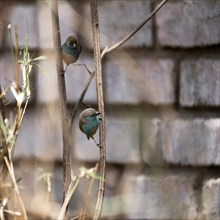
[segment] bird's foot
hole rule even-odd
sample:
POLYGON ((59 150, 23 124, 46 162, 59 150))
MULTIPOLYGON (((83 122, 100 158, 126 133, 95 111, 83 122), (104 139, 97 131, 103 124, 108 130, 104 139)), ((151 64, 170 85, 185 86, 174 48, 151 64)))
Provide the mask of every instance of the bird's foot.
POLYGON ((97 143, 97 142, 93 136, 91 137, 95 143, 97 147, 101 148, 102 147, 100 143, 97 143))
POLYGON ((60 75, 63 76, 65 73, 68 67, 68 65, 66 65, 65 69, 61 71, 60 75))
POLYGON ((97 146, 98 147, 101 149, 102 147, 101 143, 98 143, 97 146))

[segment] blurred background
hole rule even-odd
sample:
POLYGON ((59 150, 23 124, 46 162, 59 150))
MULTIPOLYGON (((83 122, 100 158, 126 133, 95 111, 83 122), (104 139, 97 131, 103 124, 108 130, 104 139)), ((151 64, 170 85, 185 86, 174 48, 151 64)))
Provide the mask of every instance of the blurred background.
MULTIPOLYGON (((220 219, 220 45, 220 0, 170 0, 146 26, 120 48, 108 54, 103 61, 103 72, 107 137, 107 170, 105 195, 102 216, 107 219, 220 219)), ((48 59, 38 62, 40 68, 34 67, 31 74, 31 101, 28 106, 15 148, 14 157, 16 177, 22 179, 19 183, 22 197, 31 219, 53 219, 57 217, 61 206, 63 189, 62 152, 62 138, 60 110, 50 8, 51 1, 10 1, 0 1, 0 77, 1 87, 6 89, 14 79, 14 68, 9 45, 8 24, 12 24, 12 33, 17 29, 19 36, 19 46, 24 47, 28 23, 29 48, 33 57, 45 55, 48 59), (44 173, 52 173, 47 182, 39 178, 44 173)), ((136 28, 150 13, 160 1, 154 0, 110 0, 106 1, 98 1, 99 8, 100 34, 102 48, 113 45, 136 28)), ((90 6, 88 1, 72 1, 58 0, 62 44, 69 35, 75 35, 80 42, 83 49, 77 63, 84 64, 93 69, 93 51, 90 6)), ((79 173, 78 169, 83 166, 89 168, 94 166, 99 159, 99 150, 92 140, 88 141, 85 135, 78 129, 78 116, 74 123, 72 167, 75 175, 79 173)), ((71 112, 85 85, 89 75, 83 66, 71 65, 65 75, 69 111, 71 112)), ((71 201, 69 209, 69 216, 77 216, 85 203, 86 193, 90 182, 85 180, 80 183, 71 201)), ((85 103, 97 109, 95 81, 94 79, 84 99, 85 103)), ((88 214, 93 215, 98 180, 96 180, 89 203, 88 214)), ((11 101, 7 106, 8 116, 14 112, 15 103, 9 91, 7 97, 11 101)), ((78 114, 86 107, 81 105, 78 114)))

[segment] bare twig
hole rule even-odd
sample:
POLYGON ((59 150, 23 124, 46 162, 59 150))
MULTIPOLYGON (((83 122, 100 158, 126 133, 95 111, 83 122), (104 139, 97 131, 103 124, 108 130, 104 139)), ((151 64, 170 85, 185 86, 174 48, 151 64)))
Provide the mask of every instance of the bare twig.
MULTIPOLYGON (((81 179, 90 177, 90 178, 94 179, 98 178, 96 176, 97 166, 97 164, 94 168, 86 169, 83 166, 80 170, 80 174, 77 176, 72 176, 71 179, 71 183, 69 187, 68 191, 60 211, 58 218, 59 220, 64 219, 65 213, 66 210, 70 200, 78 185, 81 179)), ((79 218, 77 217, 76 217, 72 219, 79 218)))
POLYGON ((62 51, 61 48, 60 30, 59 26, 58 9, 57 0, 53 0, 52 3, 51 11, 52 15, 53 38, 56 51, 56 60, 57 76, 58 84, 59 96, 61 108, 62 131, 63 139, 63 172, 64 182, 63 201, 64 203, 67 192, 71 183, 71 175, 72 171, 71 164, 71 141, 69 133, 69 116, 67 108, 66 86, 65 85, 65 75, 61 73, 63 73, 62 51))
POLYGON ((145 20, 133 31, 125 37, 122 40, 110 47, 108 47, 104 49, 101 56, 103 57, 106 54, 119 47, 129 40, 132 37, 149 21, 157 12, 168 0, 163 0, 145 20))
POLYGON ((70 189, 68 190, 62 206, 61 210, 57 219, 59 220, 63 220, 65 215, 66 210, 68 206, 70 200, 78 185, 80 181, 80 178, 76 178, 76 180, 74 180, 74 186, 73 184, 72 188, 70 184, 70 189))
POLYGON ((76 117, 77 110, 80 103, 82 103, 83 100, 86 93, 95 74, 95 71, 91 71, 93 72, 91 73, 89 79, 87 81, 86 85, 81 94, 80 97, 75 105, 74 109, 72 113, 71 119, 71 123, 70 126, 72 127, 73 122, 75 117, 76 117))
POLYGON ((1 86, 0 84, 0 93, 2 96, 0 98, 0 119, 4 121, 5 119, 5 113, 4 104, 4 100, 3 102, 4 95, 2 95, 2 91, 1 86))
MULTIPOLYGON (((122 40, 110 47, 106 46, 103 50, 101 54, 101 59, 108 53, 116 49, 121 46, 137 33, 151 18, 155 15, 168 0, 162 0, 161 2, 155 9, 137 28, 124 38, 122 40)), ((94 71, 92 71, 92 73, 89 78, 89 79, 86 84, 86 85, 83 90, 78 101, 75 106, 71 117, 71 126, 73 122, 75 117, 76 117, 76 113, 80 103, 82 102, 87 91, 95 74, 94 75, 94 71)))
POLYGON ((91 0, 90 3, 92 22, 93 33, 94 51, 95 74, 96 76, 96 88, 98 104, 98 110, 101 114, 102 115, 102 119, 99 130, 100 155, 100 163, 99 161, 100 174, 101 180, 99 180, 99 184, 96 203, 95 211, 94 215, 94 219, 99 219, 100 217, 103 203, 105 187, 106 166, 106 135, 105 120, 104 101, 103 88, 102 73, 101 56, 100 47, 100 43, 99 26, 98 13, 97 0, 91 0))

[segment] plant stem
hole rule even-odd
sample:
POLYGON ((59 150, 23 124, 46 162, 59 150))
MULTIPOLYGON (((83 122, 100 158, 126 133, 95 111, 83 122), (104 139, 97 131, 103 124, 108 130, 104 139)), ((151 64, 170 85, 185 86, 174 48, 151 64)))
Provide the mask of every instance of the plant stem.
POLYGON ((11 178, 14 186, 14 189, 16 193, 19 204, 23 215, 23 219, 26 220, 28 219, 27 216, 26 210, 22 199, 21 200, 20 194, 16 181, 15 177, 13 164, 10 158, 9 160, 7 156, 5 156, 4 159, 5 162, 9 172, 11 178))
POLYGON ((80 178, 77 178, 74 182, 74 184, 67 193, 67 194, 64 200, 61 210, 57 219, 59 220, 63 220, 65 215, 66 210, 70 200, 78 185, 80 181, 80 178))
POLYGON ((64 184, 63 197, 63 201, 64 203, 71 181, 71 175, 72 171, 71 162, 71 141, 69 133, 69 116, 67 108, 66 86, 65 85, 65 76, 66 75, 62 74, 63 70, 62 53, 61 45, 60 32, 59 24, 58 9, 57 0, 53 0, 52 3, 51 11, 52 15, 52 20, 53 36, 54 44, 56 52, 56 58, 57 78, 58 82, 59 98, 61 109, 62 130, 63 144, 63 172, 64 184))
POLYGON ((93 72, 91 73, 89 79, 87 81, 85 88, 84 88, 82 93, 81 93, 80 97, 75 105, 71 118, 71 122, 70 126, 72 127, 73 122, 75 117, 76 117, 76 114, 79 104, 82 103, 83 100, 86 93, 95 74, 95 71, 91 71, 93 72))
POLYGON ((99 164, 100 170, 100 176, 103 180, 99 180, 99 184, 96 203, 94 217, 95 220, 100 218, 103 203, 105 187, 106 166, 106 133, 105 122, 104 101, 103 89, 102 72, 101 58, 100 47, 100 43, 99 24, 98 15, 97 0, 91 0, 90 3, 92 22, 93 33, 94 51, 95 74, 96 76, 96 88, 98 103, 98 110, 101 114, 102 116, 102 120, 99 128, 99 132, 100 154, 100 160, 99 164))
MULTIPOLYGON (((95 178, 91 178, 87 193, 86 194, 85 199, 84 197, 85 203, 83 209, 81 211, 79 218, 79 220, 85 220, 86 218, 86 214, 88 206, 88 204, 91 204, 91 192, 93 188, 94 184, 95 178)), ((93 174, 96 174, 98 169, 98 164, 96 164, 96 165, 93 172, 95 173, 93 174)))

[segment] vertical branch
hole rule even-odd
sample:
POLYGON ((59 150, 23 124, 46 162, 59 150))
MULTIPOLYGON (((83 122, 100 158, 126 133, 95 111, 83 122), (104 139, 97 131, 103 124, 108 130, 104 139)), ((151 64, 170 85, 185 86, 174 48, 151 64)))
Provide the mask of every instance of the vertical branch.
POLYGON ((63 71, 62 52, 61 47, 60 30, 59 26, 58 9, 57 0, 54 0, 51 7, 52 19, 53 36, 54 44, 56 52, 56 59, 57 77, 58 83, 59 99, 61 107, 62 132, 63 140, 63 176, 64 180, 63 201, 64 201, 68 191, 71 181, 71 171, 72 173, 71 166, 71 142, 69 132, 69 117, 67 107, 67 100, 66 93, 65 78, 64 74, 61 74, 63 71))
POLYGON ((99 185, 97 197, 95 211, 94 215, 94 219, 99 219, 100 217, 103 203, 105 186, 106 164, 106 135, 105 122, 104 101, 103 89, 101 60, 100 45, 99 26, 98 15, 97 0, 91 0, 90 3, 91 10, 92 24, 93 31, 94 51, 94 61, 95 65, 96 83, 96 87, 98 103, 98 109, 102 116, 102 119, 99 130, 100 155, 100 175, 103 179, 99 181, 99 185))

